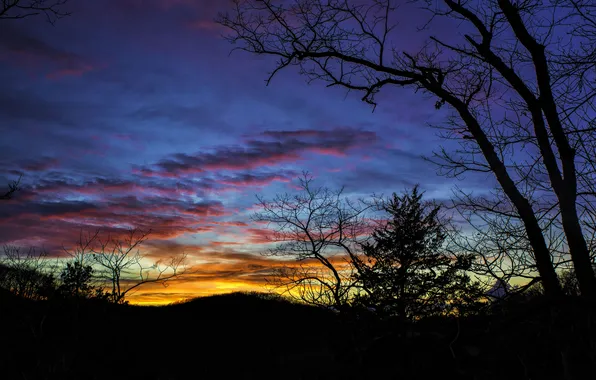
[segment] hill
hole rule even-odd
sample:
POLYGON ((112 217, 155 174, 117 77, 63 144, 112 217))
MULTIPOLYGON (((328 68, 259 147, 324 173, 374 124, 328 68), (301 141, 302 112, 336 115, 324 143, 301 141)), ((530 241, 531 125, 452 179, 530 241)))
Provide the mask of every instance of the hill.
POLYGON ((308 378, 328 377, 332 374, 334 357, 340 345, 334 343, 341 332, 335 327, 337 316, 328 311, 258 294, 233 294, 200 298, 168 306, 144 306, 112 305, 100 302, 32 301, 20 299, 9 294, 2 294, 0 320, 4 333, 2 344, 5 354, 0 357, 0 367, 5 379, 121 379, 142 378, 146 379, 227 378, 301 378, 314 371, 318 374, 308 378), (326 374, 321 363, 331 372, 326 374))
POLYGON ((360 313, 337 314, 328 310, 290 302, 282 298, 258 293, 238 293, 199 298, 166 306, 143 306, 117 305, 95 300, 74 302, 66 300, 30 301, 0 290, 0 325, 2 329, 0 364, 0 379, 142 379, 149 380, 202 379, 447 379, 583 379, 595 374, 596 308, 593 302, 568 297, 557 305, 540 299, 509 305, 489 315, 458 319, 438 318, 420 321, 406 330, 398 330, 394 322, 377 320, 374 316, 360 313))

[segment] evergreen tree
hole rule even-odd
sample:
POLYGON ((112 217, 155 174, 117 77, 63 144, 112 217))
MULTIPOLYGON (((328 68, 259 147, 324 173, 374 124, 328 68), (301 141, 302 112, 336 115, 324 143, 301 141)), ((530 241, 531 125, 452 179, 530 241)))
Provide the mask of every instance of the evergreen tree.
POLYGON ((62 294, 69 297, 86 298, 101 297, 103 290, 92 285, 94 269, 89 265, 85 265, 79 261, 75 261, 71 263, 67 263, 60 276, 62 284, 59 289, 62 294))
POLYGON ((388 213, 389 219, 374 229, 370 241, 363 244, 363 257, 356 260, 357 276, 363 290, 357 301, 365 306, 375 308, 379 314, 409 320, 425 316, 442 315, 453 313, 466 313, 469 308, 475 308, 479 292, 469 276, 464 272, 470 267, 473 257, 469 255, 456 255, 451 253, 444 247, 449 231, 445 220, 440 213, 440 207, 422 201, 422 195, 415 186, 412 191, 399 196, 395 193, 389 198, 380 202, 380 209, 388 213))

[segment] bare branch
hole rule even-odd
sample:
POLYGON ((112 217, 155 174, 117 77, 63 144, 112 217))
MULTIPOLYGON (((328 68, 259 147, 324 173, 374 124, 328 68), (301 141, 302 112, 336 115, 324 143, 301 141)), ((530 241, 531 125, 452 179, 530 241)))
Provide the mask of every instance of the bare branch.
POLYGON ((0 20, 21 19, 42 14, 45 16, 47 21, 52 24, 58 19, 70 15, 70 13, 63 10, 63 5, 67 3, 68 0, 1 0, 0 5, 0 20))
POLYGON ((0 200, 4 200, 11 199, 12 195, 19 190, 20 190, 20 183, 22 176, 22 174, 19 178, 8 185, 9 188, 8 191, 3 194, 0 194, 0 200))

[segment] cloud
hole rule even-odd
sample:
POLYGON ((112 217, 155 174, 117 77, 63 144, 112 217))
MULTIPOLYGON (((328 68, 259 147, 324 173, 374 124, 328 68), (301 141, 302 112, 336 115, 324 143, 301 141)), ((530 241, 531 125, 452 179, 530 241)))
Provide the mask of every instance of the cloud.
POLYGON ((161 104, 152 106, 143 106, 130 113, 130 117, 135 120, 146 121, 153 121, 157 119, 161 119, 167 121, 192 125, 208 123, 221 123, 215 115, 217 111, 222 111, 214 108, 214 106, 199 104, 192 106, 184 106, 173 104, 161 104))
POLYGON ((219 34, 226 31, 227 28, 216 22, 212 20, 205 19, 201 19, 189 23, 188 26, 193 29, 197 29, 210 32, 215 34, 215 33, 219 34))
POLYGON ((222 226, 233 227, 245 227, 249 224, 243 221, 213 221, 212 223, 222 226))
POLYGON ((118 233, 130 228, 150 229, 155 232, 151 235, 157 239, 170 239, 190 234, 199 234, 213 232, 217 226, 208 224, 211 220, 230 215, 221 201, 202 198, 185 183, 168 188, 168 184, 135 182, 131 180, 120 180, 100 178, 79 182, 64 178, 43 179, 33 186, 26 188, 13 200, 5 202, 0 212, 0 242, 7 243, 24 241, 29 237, 50 247, 60 247, 62 243, 72 238, 72 230, 100 228, 118 233))
POLYGON ((0 170, 11 171, 17 172, 21 174, 25 172, 42 172, 57 168, 60 166, 60 160, 50 157, 42 157, 38 158, 26 158, 15 163, 16 162, 5 160, 0 160, 0 170))
POLYGON ((201 173, 220 170, 245 170, 266 167, 274 167, 284 163, 293 162, 302 159, 305 154, 309 152, 324 155, 345 156, 349 151, 370 146, 377 142, 377 135, 373 132, 350 128, 337 128, 327 131, 306 130, 288 131, 267 131, 246 140, 244 146, 223 146, 217 147, 210 152, 201 152, 194 154, 177 153, 151 166, 139 168, 138 173, 148 176, 167 177, 201 173))
MULTIPOLYGON (((177 299, 181 299, 237 291, 252 291, 277 290, 267 286, 276 275, 276 270, 282 268, 303 267, 323 270, 321 264, 313 260, 304 260, 300 262, 292 261, 281 261, 275 258, 229 250, 219 251, 215 246, 214 249, 201 252, 197 257, 201 257, 201 263, 190 268, 187 275, 172 281, 167 291, 158 285, 149 285, 130 298, 133 303, 161 304, 171 302, 177 299)), ((337 268, 345 264, 345 257, 338 255, 329 259, 337 268)), ((283 287, 276 291, 284 291, 283 287)))
POLYGON ((256 228, 247 228, 244 230, 247 235, 245 240, 251 244, 268 244, 272 242, 272 231, 268 229, 256 228))
POLYGON ((230 176, 220 176, 214 181, 219 184, 238 187, 259 187, 267 185, 275 181, 283 182, 287 183, 297 176, 297 173, 293 171, 285 171, 287 172, 273 173, 258 173, 254 174, 250 173, 241 173, 230 176))
POLYGON ((77 77, 82 75, 95 69, 92 65, 87 64, 83 64, 76 67, 72 67, 68 68, 58 69, 45 75, 47 79, 59 79, 63 77, 70 76, 75 76, 77 77))
POLYGON ((37 38, 31 36, 19 29, 5 25, 0 26, 0 35, 10 37, 0 39, 0 60, 3 60, 15 63, 19 66, 27 66, 33 68, 40 68, 46 72, 46 78, 57 79, 66 76, 79 76, 85 73, 96 69, 96 66, 84 58, 74 53, 58 48, 52 46, 37 38))
POLYGON ((244 231, 248 225, 235 206, 225 204, 220 200, 210 198, 210 194, 218 194, 219 190, 242 189, 265 186, 275 181, 288 182, 296 175, 293 171, 269 172, 246 172, 222 174, 210 173, 204 178, 181 179, 177 178, 150 178, 132 175, 121 177, 93 176, 83 173, 73 173, 69 171, 53 170, 52 166, 58 163, 41 160, 24 160, 17 167, 28 170, 25 177, 29 182, 15 199, 4 203, 0 213, 0 243, 26 242, 28 238, 35 244, 44 246, 51 250, 59 250, 63 243, 73 241, 73 231, 86 230, 100 228, 118 235, 129 228, 152 229, 152 239, 173 239, 185 236, 197 237, 203 234, 224 234, 245 233, 248 237, 246 244, 259 244, 258 231, 244 231))
POLYGON ((0 91, 0 112, 6 120, 31 120, 39 123, 44 122, 51 122, 68 123, 69 121, 65 118, 63 113, 59 109, 58 104, 33 95, 35 94, 25 93, 17 90, 8 92, 0 91))
MULTIPOLYGON (((274 273, 276 268, 298 264, 259 255, 259 250, 264 250, 263 245, 271 243, 271 231, 258 224, 249 223, 238 214, 218 200, 198 199, 194 196, 166 192, 167 187, 173 182, 166 180, 161 182, 139 177, 112 179, 100 177, 79 182, 57 174, 51 179, 45 179, 27 190, 26 201, 18 202, 8 201, 0 212, 0 241, 4 243, 44 247, 54 256, 64 256, 63 247, 70 250, 78 240, 80 231, 92 232, 97 228, 117 239, 125 237, 130 226, 152 231, 148 241, 140 248, 149 260, 157 260, 181 253, 188 253, 192 270, 187 276, 171 283, 170 291, 150 285, 131 296, 130 301, 140 303, 167 303, 182 298, 239 290, 261 290, 274 273)), ((242 173, 223 176, 214 175, 214 182, 231 183, 240 186, 249 186, 278 180, 273 173, 242 173)), ((179 185, 182 190, 191 188, 183 180, 179 185)), ((314 265, 309 261, 304 261, 301 265, 314 265)))

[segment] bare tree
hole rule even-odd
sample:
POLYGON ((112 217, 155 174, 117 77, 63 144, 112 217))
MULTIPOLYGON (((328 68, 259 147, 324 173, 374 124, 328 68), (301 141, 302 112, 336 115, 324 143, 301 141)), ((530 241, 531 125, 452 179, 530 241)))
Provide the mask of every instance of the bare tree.
MULTIPOLYGON (((532 254, 532 247, 526 233, 525 228, 518 214, 510 206, 500 191, 493 192, 492 196, 476 197, 457 190, 455 196, 455 208, 472 229, 466 234, 460 234, 453 241, 453 246, 461 251, 470 253, 479 259, 471 268, 474 273, 481 275, 481 280, 488 288, 494 284, 508 284, 515 279, 525 279, 527 284, 520 286, 508 286, 502 289, 507 290, 507 296, 526 291, 541 279, 537 277, 535 259, 532 254)), ((570 261, 565 241, 565 236, 560 227, 558 216, 547 211, 540 214, 539 221, 550 253, 553 266, 558 270, 565 270, 569 267, 570 261)), ((534 202, 534 210, 540 210, 539 206, 534 202)))
POLYGON ((126 297, 143 285, 151 283, 157 283, 166 286, 168 282, 184 274, 186 269, 186 254, 171 257, 167 260, 150 264, 146 263, 146 256, 140 252, 139 247, 146 241, 150 231, 145 232, 132 228, 124 238, 115 238, 109 235, 102 240, 100 231, 85 236, 81 233, 81 238, 73 254, 76 261, 82 263, 90 258, 90 265, 98 265, 99 280, 108 284, 106 291, 110 300, 115 303, 124 303, 126 297))
POLYGON ((413 52, 400 51, 395 38, 395 2, 390 0, 355 2, 344 0, 297 0, 279 3, 269 0, 236 0, 234 12, 219 16, 218 22, 231 30, 229 41, 238 45, 237 49, 277 57, 277 63, 267 82, 280 70, 294 65, 308 78, 363 93, 363 100, 374 105, 376 93, 388 86, 408 87, 437 99, 435 108, 447 106, 452 113, 449 122, 441 127, 444 136, 457 139, 461 148, 454 152, 438 151, 436 160, 448 175, 458 176, 471 172, 492 174, 499 184, 499 197, 490 205, 482 205, 478 210, 495 214, 503 213, 515 219, 520 227, 536 270, 548 295, 562 294, 544 225, 552 225, 564 232, 566 251, 573 263, 582 294, 591 297, 596 296, 596 278, 592 269, 589 248, 582 226, 583 211, 594 182, 593 160, 594 134, 594 39, 596 28, 593 1, 554 0, 547 2, 537 0, 441 1, 416 1, 431 15, 427 27, 437 18, 453 20, 462 32, 443 37, 431 36, 421 49, 413 52))
POLYGON ((288 297, 313 305, 327 307, 333 307, 339 310, 351 300, 350 292, 355 288, 357 284, 354 278, 354 268, 349 260, 341 258, 337 261, 328 258, 329 263, 322 263, 318 260, 299 260, 299 264, 289 263, 279 268, 275 268, 271 271, 270 276, 267 280, 267 284, 275 290, 288 297))
POLYGON ((84 266, 91 260, 91 255, 93 252, 93 248, 96 244, 99 238, 101 230, 99 228, 92 233, 89 232, 85 233, 82 227, 79 232, 79 238, 75 246, 70 250, 63 246, 62 248, 65 253, 70 257, 72 262, 77 262, 84 266))
POLYGON ((263 254, 293 260, 288 265, 278 270, 273 283, 276 287, 280 287, 288 294, 311 304, 341 307, 348 303, 357 285, 354 274, 353 258, 357 255, 358 241, 364 234, 368 233, 363 213, 371 207, 360 201, 352 201, 343 195, 343 189, 336 191, 323 187, 313 187, 312 178, 307 172, 299 180, 300 193, 278 195, 270 201, 258 197, 260 211, 253 216, 254 221, 267 223, 274 230, 270 239, 280 244, 263 254), (300 263, 297 267, 295 261, 300 263))
POLYGON ((70 14, 62 9, 62 6, 67 3, 68 0, 0 0, 0 20, 15 19, 19 19, 42 14, 46 17, 47 21, 53 24, 58 19, 67 16, 70 14))
POLYGON ((11 198, 14 193, 20 189, 20 183, 21 179, 21 175, 18 180, 14 180, 13 182, 8 184, 8 189, 4 194, 0 194, 0 200, 2 200, 11 199, 11 198))
POLYGON ((96 270, 93 266, 95 263, 92 257, 92 249, 100 234, 100 230, 97 230, 93 233, 84 233, 82 227, 79 234, 79 239, 75 247, 70 250, 63 246, 63 250, 70 258, 60 272, 60 277, 61 283, 58 289, 63 296, 79 298, 108 298, 111 294, 105 293, 103 287, 105 284, 105 279, 97 275, 96 270))
POLYGON ((48 253, 44 250, 37 250, 34 248, 24 251, 20 247, 12 246, 3 246, 4 253, 0 260, 0 287, 1 287, 19 296, 31 299, 45 299, 51 295, 55 287, 55 279, 52 272, 50 262, 47 257, 48 253))

